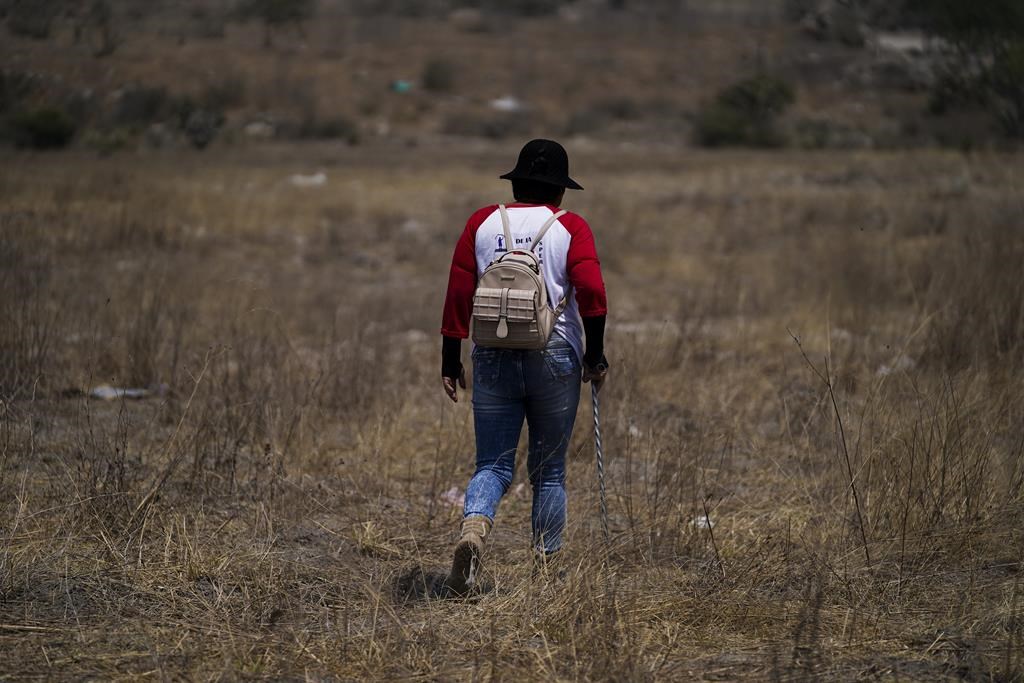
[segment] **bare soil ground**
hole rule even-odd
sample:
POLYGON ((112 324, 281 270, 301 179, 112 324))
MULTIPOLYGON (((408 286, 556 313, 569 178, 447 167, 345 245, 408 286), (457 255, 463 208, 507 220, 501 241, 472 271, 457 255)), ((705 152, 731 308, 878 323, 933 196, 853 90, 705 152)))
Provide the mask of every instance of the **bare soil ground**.
POLYGON ((469 211, 508 196, 498 176, 513 160, 519 142, 506 145, 276 146, 211 154, 11 155, 0 166, 0 674, 7 679, 376 679, 1021 680, 1024 675, 1021 564, 1024 559, 1024 319, 1021 157, 937 153, 697 153, 624 145, 571 147, 575 174, 588 189, 566 200, 594 226, 612 304, 607 351, 614 368, 602 402, 613 542, 605 547, 598 522, 588 403, 581 405, 569 466, 570 524, 563 577, 532 573, 528 543, 530 492, 520 471, 500 514, 487 561, 486 591, 468 600, 423 599, 423 584, 445 568, 461 511, 444 494, 464 487, 474 466, 471 407, 446 403, 438 380, 440 312, 451 249, 469 211), (86 392, 103 383, 119 387, 168 386, 149 399, 98 401, 86 392), (323 186, 296 187, 291 175, 325 172, 323 186))

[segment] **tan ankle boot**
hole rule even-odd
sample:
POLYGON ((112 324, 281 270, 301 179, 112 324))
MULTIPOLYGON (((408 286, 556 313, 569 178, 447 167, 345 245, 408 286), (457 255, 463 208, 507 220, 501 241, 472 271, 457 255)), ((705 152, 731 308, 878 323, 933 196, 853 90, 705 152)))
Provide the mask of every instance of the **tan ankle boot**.
POLYGON ((449 587, 457 593, 466 593, 476 582, 485 545, 492 523, 487 517, 480 515, 474 515, 465 518, 462 523, 460 539, 457 544, 454 553, 451 571, 447 582, 449 587))

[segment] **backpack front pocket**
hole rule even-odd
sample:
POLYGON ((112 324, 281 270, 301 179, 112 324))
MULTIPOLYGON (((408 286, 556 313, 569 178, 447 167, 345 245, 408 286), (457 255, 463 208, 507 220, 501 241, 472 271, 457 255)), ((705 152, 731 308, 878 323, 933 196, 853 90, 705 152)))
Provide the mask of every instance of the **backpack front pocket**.
POLYGON ((500 316, 501 310, 502 290, 491 288, 478 288, 474 294, 473 307, 473 318, 480 321, 497 322, 500 316))
POLYGON ((473 318, 474 322, 474 339, 479 344, 502 344, 507 341, 515 346, 520 346, 533 344, 532 337, 536 335, 537 327, 537 301, 536 292, 506 288, 478 288, 474 296, 473 318))
POLYGON ((517 290, 509 289, 506 300, 506 317, 510 322, 521 323, 526 323, 533 322, 536 318, 536 296, 535 292, 523 290, 517 290))

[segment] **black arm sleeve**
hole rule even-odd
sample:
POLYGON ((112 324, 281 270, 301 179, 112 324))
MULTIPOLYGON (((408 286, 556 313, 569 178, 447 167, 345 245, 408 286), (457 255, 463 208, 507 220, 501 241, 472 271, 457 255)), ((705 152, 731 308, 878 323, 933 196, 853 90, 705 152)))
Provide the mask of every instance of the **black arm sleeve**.
POLYGON ((462 371, 461 354, 462 338, 443 336, 441 376, 456 379, 460 377, 462 371))
POLYGON ((583 360, 591 369, 604 360, 604 336, 606 316, 602 315, 600 316, 584 317, 582 318, 586 339, 586 348, 583 360))

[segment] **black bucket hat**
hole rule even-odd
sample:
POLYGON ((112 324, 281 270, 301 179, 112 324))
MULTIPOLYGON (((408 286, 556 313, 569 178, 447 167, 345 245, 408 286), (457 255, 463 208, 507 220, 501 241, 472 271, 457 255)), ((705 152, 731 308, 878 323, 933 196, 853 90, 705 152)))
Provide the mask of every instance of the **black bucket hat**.
POLYGON ((500 176, 501 179, 514 180, 522 179, 535 181, 575 190, 583 190, 584 188, 568 176, 568 156, 563 146, 552 140, 536 139, 527 143, 520 152, 516 166, 512 171, 500 176))

